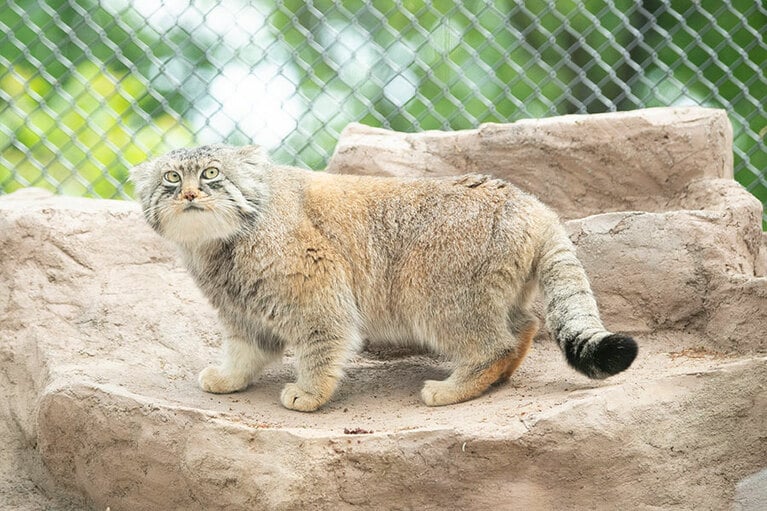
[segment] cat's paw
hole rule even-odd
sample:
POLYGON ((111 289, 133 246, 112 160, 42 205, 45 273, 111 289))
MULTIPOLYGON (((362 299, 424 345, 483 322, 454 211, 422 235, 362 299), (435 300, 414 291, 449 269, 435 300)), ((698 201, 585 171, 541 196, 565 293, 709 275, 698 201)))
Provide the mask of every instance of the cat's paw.
POLYGON ((309 412, 314 411, 324 404, 325 400, 316 395, 310 394, 300 389, 296 383, 287 383, 283 389, 281 395, 281 402, 283 406, 289 409, 305 412, 309 412))
POLYGON ((426 380, 422 389, 421 394, 422 399, 427 406, 440 406, 452 404, 461 401, 460 396, 458 396, 454 385, 444 381, 426 380))
POLYGON ((209 366, 200 372, 198 379, 199 386, 203 391, 217 394, 230 393, 245 389, 248 385, 248 380, 243 378, 237 378, 223 372, 221 367, 215 366, 209 366))

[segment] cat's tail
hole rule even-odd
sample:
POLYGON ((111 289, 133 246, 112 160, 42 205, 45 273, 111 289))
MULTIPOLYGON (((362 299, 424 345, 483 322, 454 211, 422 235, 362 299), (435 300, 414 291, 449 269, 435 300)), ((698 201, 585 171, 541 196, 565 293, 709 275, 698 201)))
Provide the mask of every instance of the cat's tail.
POLYGON ((551 235, 542 243, 538 265, 538 276, 545 304, 547 327, 565 355, 570 365, 590 378, 601 379, 618 373, 628 368, 634 360, 638 351, 637 343, 631 337, 607 331, 600 320, 596 302, 583 267, 576 255, 574 246, 559 223, 551 227, 551 235))

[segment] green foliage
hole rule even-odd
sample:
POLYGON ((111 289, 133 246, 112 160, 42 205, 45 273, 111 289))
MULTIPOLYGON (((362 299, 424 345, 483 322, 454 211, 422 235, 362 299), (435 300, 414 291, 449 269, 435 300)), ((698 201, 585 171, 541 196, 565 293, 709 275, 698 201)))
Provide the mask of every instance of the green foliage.
POLYGON ((137 78, 126 74, 118 76, 103 72, 90 62, 83 62, 71 74, 77 77, 65 80, 56 86, 39 75, 17 68, 15 73, 0 77, 0 87, 12 97, 13 107, 0 111, 0 124, 13 131, 16 142, 3 148, 2 156, 10 165, 0 167, 0 184, 7 193, 24 186, 38 186, 66 194, 111 197, 117 196, 128 177, 128 168, 169 147, 190 144, 193 134, 168 113, 154 117, 149 125, 135 115, 132 107, 147 91, 137 78))
MULTIPOLYGON (((131 185, 126 185, 128 169, 152 155, 193 141, 193 134, 172 105, 186 106, 179 96, 153 94, 137 67, 145 60, 146 34, 114 20, 113 16, 93 2, 40 1, 24 0, 10 3, 0 9, 0 23, 6 36, 0 42, 3 51, 0 60, 0 131, 7 139, 0 138, 0 190, 6 193, 25 186, 38 186, 66 194, 105 197, 127 197, 131 185)), ((171 51, 158 44, 156 51, 171 51)))

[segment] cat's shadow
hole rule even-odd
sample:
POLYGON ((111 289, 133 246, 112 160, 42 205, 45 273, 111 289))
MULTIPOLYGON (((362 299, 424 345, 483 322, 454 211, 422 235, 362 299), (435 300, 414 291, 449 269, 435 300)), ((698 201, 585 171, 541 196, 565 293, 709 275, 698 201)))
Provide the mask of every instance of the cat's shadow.
MULTIPOLYGON (((364 351, 352 359, 345 367, 344 375, 332 399, 323 409, 341 408, 360 402, 380 399, 404 404, 411 403, 420 403, 420 393, 424 380, 441 380, 447 378, 451 372, 447 364, 435 357, 420 351, 397 347, 380 351, 364 351)), ((296 371, 293 358, 287 355, 282 363, 271 366, 244 392, 254 397, 266 396, 270 400, 279 394, 284 384, 295 381, 296 371)))

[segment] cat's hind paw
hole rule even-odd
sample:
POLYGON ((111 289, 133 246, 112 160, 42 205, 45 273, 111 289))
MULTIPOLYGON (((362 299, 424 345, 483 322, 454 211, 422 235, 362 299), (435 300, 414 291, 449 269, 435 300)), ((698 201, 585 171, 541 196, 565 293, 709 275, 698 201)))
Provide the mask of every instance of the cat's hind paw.
POLYGON ((305 412, 311 412, 317 410, 326 401, 319 396, 308 393, 304 391, 295 383, 287 383, 283 389, 281 395, 281 402, 283 406, 289 409, 305 412))
POLYGON ((446 381, 426 380, 422 389, 421 394, 422 399, 427 406, 440 406, 452 404, 462 401, 462 397, 452 383, 446 381))
POLYGON ((206 392, 220 394, 236 392, 244 389, 248 386, 249 382, 247 378, 238 378, 225 373, 220 366, 209 366, 200 372, 198 378, 198 382, 201 389, 206 392))

